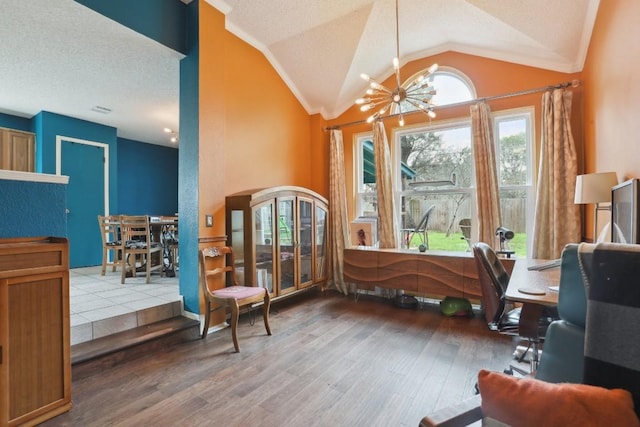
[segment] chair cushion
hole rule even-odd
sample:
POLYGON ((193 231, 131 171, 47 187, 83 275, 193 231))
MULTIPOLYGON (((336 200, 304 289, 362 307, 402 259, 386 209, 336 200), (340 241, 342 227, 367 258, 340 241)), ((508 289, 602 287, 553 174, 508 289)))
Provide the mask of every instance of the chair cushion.
POLYGON ((518 378, 500 373, 481 370, 478 376, 478 385, 481 396, 481 406, 483 415, 513 426, 583 426, 587 425, 640 426, 640 422, 635 414, 631 392, 621 389, 608 389, 591 385, 564 383, 553 384, 531 378, 518 378))
POLYGON ((238 286, 232 286, 224 288, 213 291, 214 296, 220 298, 241 299, 263 294, 265 293, 265 289, 260 287, 238 286))

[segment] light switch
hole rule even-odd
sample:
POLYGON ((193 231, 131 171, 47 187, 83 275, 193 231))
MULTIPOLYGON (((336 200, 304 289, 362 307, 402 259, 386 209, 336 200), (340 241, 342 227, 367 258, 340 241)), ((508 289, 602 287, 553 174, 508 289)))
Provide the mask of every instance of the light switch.
POLYGON ((205 216, 206 220, 206 227, 212 227, 213 225, 213 216, 211 215, 207 215, 205 216))

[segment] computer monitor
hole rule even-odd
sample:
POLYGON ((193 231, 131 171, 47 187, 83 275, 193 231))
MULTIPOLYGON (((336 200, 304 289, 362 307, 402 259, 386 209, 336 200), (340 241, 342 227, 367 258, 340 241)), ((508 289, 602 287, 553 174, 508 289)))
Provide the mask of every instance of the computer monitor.
POLYGON ((640 243, 640 231, 639 227, 640 223, 638 202, 639 204, 640 179, 635 178, 626 181, 613 187, 612 188, 611 215, 611 241, 615 243, 627 243, 636 244, 640 243))

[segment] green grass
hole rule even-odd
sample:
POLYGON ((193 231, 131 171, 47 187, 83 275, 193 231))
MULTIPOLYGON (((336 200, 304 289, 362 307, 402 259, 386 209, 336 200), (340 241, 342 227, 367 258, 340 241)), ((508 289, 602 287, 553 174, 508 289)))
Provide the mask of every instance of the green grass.
MULTIPOLYGON (((445 232, 441 232, 429 231, 428 235, 429 241, 429 249, 433 250, 454 251, 466 251, 469 247, 466 241, 462 237, 462 233, 454 233, 447 237, 445 232)), ((509 243, 510 249, 515 251, 516 258, 526 258, 527 254, 526 247, 526 233, 516 233, 514 238, 509 243)), ((420 236, 414 234, 410 247, 412 248, 416 248, 421 244, 420 236)), ((493 246, 494 246, 496 242, 486 242, 493 246)))

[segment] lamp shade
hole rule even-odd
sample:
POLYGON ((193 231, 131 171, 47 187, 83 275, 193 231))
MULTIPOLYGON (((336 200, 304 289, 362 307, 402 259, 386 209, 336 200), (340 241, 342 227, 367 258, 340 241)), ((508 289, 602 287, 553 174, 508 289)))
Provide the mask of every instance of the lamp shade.
POLYGON ((605 202, 611 202, 611 191, 612 187, 618 184, 617 176, 615 172, 606 172, 602 173, 595 173, 580 175, 577 176, 576 183, 574 204, 595 204, 605 202))

